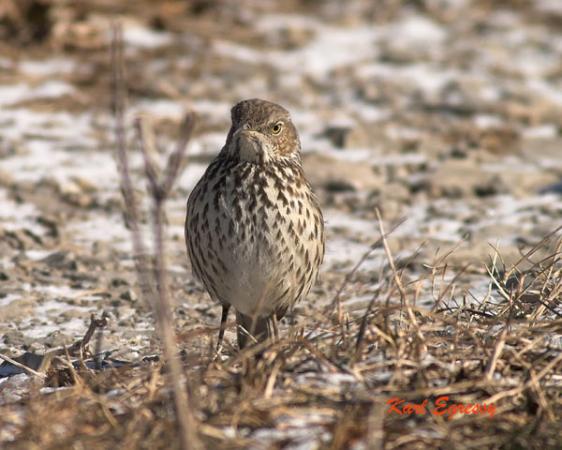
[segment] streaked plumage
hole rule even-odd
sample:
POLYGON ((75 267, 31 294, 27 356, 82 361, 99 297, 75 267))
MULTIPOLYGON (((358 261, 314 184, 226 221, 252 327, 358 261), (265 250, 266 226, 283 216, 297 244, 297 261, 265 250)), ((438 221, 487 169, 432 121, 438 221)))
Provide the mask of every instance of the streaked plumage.
MULTIPOLYGON (((200 279, 213 299, 223 304, 222 326, 231 305, 236 309, 239 328, 238 337, 240 348, 246 344, 246 335, 240 326, 249 332, 259 341, 271 335, 275 319, 281 318, 292 305, 306 296, 315 281, 324 253, 324 233, 322 213, 302 169, 298 134, 287 111, 279 105, 262 100, 254 99, 240 102, 231 111, 232 125, 225 145, 191 193, 187 204, 186 243, 195 276, 200 279)), ((222 339, 221 327, 219 346, 222 339)))

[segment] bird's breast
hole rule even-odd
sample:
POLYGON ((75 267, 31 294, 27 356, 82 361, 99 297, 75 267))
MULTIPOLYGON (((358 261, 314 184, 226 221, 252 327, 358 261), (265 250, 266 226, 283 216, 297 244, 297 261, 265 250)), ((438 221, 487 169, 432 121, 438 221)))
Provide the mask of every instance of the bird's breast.
POLYGON ((265 308, 265 316, 281 302, 291 303, 307 292, 314 280, 323 255, 323 227, 321 214, 306 183, 294 183, 295 172, 288 169, 266 170, 255 164, 240 164, 214 182, 201 203, 202 222, 210 225, 211 233, 195 233, 203 238, 193 246, 202 249, 212 259, 220 276, 215 277, 214 287, 220 300, 228 302, 245 314, 253 314, 257 308, 265 308), (265 300, 266 304, 259 306, 265 300))

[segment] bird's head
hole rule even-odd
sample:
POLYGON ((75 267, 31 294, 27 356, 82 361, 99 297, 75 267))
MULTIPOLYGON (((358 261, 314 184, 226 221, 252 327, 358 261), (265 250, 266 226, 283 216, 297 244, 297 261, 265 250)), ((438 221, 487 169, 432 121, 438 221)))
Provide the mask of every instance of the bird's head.
POLYGON ((283 161, 300 161, 300 143, 297 131, 291 120, 288 110, 279 105, 268 101, 257 99, 252 99, 239 102, 231 110, 232 125, 227 138, 225 149, 228 156, 237 160, 261 164, 273 163, 283 161))

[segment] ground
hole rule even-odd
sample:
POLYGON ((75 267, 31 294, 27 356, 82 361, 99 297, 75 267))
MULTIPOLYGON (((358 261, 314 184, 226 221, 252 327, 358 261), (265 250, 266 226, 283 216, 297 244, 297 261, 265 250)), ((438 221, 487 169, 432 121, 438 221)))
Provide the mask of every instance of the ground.
POLYGON ((185 167, 166 204, 166 255, 175 322, 199 438, 207 448, 373 448, 456 447, 555 448, 560 431, 562 371, 561 282, 562 152, 562 7, 556 0, 329 1, 233 2, 137 1, 116 6, 101 0, 87 0, 75 6, 59 0, 7 2, 0 7, 0 354, 16 357, 25 353, 38 355, 73 344, 85 334, 92 314, 109 317, 95 348, 120 368, 103 370, 44 364, 47 379, 14 371, 7 362, 1 369, 0 394, 0 444, 9 448, 105 448, 167 448, 179 445, 173 408, 152 313, 139 291, 114 156, 114 120, 111 114, 110 24, 117 20, 124 28, 128 133, 134 183, 142 203, 143 233, 150 240, 150 203, 132 123, 139 113, 151 116, 164 155, 174 146, 183 113, 194 110, 198 123, 187 150, 185 167), (260 361, 237 351, 232 323, 220 356, 213 351, 221 311, 193 278, 184 247, 183 225, 187 195, 226 139, 231 105, 250 96, 279 102, 289 110, 301 135, 305 170, 322 204, 327 228, 327 252, 318 283, 282 324, 282 338, 260 361), (420 405, 427 398, 431 405, 442 395, 450 396, 448 404, 493 404, 496 410, 473 414, 398 413, 386 403, 395 396, 420 405))

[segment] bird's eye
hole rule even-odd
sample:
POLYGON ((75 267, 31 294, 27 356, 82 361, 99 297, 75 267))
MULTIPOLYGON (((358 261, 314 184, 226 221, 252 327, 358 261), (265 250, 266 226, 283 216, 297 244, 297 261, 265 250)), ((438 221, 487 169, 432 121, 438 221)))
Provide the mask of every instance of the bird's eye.
POLYGON ((278 135, 281 131, 283 126, 282 122, 276 122, 271 128, 271 130, 274 135, 278 135))

